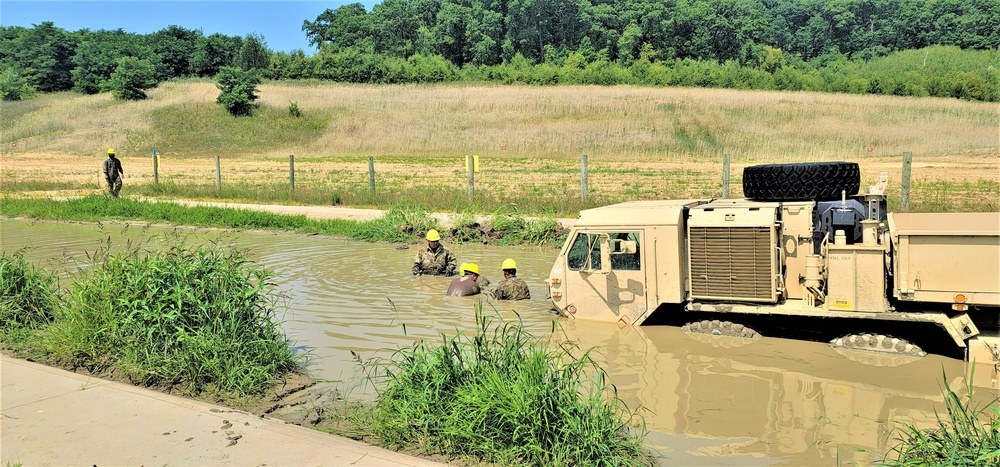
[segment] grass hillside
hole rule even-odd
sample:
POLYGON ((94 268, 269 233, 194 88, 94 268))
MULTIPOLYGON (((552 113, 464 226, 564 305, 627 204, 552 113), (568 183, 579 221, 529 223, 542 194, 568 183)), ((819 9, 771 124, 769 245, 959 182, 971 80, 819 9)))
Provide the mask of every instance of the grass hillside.
POLYGON ((261 109, 251 118, 233 118, 214 102, 219 92, 211 81, 164 82, 142 102, 118 102, 107 93, 89 96, 61 92, 22 102, 3 102, 1 129, 6 141, 0 154, 4 192, 49 189, 95 189, 99 164, 107 147, 115 147, 124 161, 131 191, 144 190, 149 194, 239 198, 250 200, 329 204, 386 205, 404 201, 435 209, 490 211, 513 202, 524 212, 572 212, 582 207, 630 199, 719 195, 722 154, 732 156, 731 196, 739 196, 739 176, 744 165, 777 162, 847 160, 861 163, 865 187, 886 170, 897 188, 903 151, 914 153, 914 203, 942 208, 942 197, 954 197, 942 209, 998 210, 994 204, 980 205, 981 197, 999 198, 1000 117, 995 104, 935 98, 617 86, 359 85, 275 82, 259 86, 261 109), (479 154, 482 170, 476 178, 476 199, 469 204, 464 155, 479 154), (579 155, 589 155, 590 198, 580 201, 579 155), (378 195, 368 193, 367 156, 376 156, 378 195), (154 146, 161 157, 160 184, 152 188, 151 151, 154 146), (296 155, 296 194, 288 194, 288 155, 296 155), (222 158, 223 190, 216 190, 214 156, 222 158), (292 101, 303 111, 299 119, 288 114, 292 101))

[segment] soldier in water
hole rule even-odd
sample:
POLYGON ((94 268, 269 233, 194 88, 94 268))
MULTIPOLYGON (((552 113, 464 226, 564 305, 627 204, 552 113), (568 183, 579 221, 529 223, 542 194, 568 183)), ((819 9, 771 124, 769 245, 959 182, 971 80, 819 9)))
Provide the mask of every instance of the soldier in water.
MULTIPOLYGON (((483 275, 478 275, 476 282, 480 289, 485 290, 490 285, 491 281, 483 275)), ((466 267, 470 263, 463 263, 459 265, 458 272, 458 276, 464 276, 466 267)))
POLYGON ((447 296, 467 296, 479 294, 481 290, 476 281, 479 276, 479 267, 474 263, 466 263, 464 269, 465 273, 462 277, 456 278, 452 281, 446 293, 447 296))
POLYGON ((502 270, 504 278, 491 293, 492 297, 498 300, 519 300, 530 299, 530 292, 527 285, 524 280, 516 276, 516 264, 513 259, 509 258, 503 261, 502 266, 502 270))
POLYGON ((412 269, 413 275, 435 275, 454 276, 457 265, 457 260, 453 253, 440 244, 440 236, 437 230, 431 229, 426 233, 427 246, 420 249, 416 255, 412 269))

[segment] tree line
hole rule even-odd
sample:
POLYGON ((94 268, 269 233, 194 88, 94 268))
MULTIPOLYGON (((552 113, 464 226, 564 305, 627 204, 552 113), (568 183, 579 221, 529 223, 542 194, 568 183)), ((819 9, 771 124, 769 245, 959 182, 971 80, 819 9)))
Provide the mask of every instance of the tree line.
POLYGON ((35 92, 75 91, 86 93, 110 91, 123 100, 145 98, 144 90, 163 80, 186 76, 213 77, 225 69, 229 78, 238 70, 249 72, 244 79, 311 79, 371 83, 478 81, 539 84, 605 84, 672 85, 754 89, 799 90, 951 97, 989 101, 1000 101, 1000 27, 1000 3, 990 0, 941 0, 930 2, 907 0, 385 0, 368 11, 360 2, 326 10, 312 21, 303 20, 302 32, 319 51, 308 57, 303 51, 271 52, 260 35, 229 36, 172 26, 148 35, 106 30, 68 32, 48 22, 32 27, 0 27, 0 91, 5 101, 29 97, 35 92))
POLYGON ((304 21, 303 30, 311 43, 333 52, 354 49, 398 57, 440 55, 455 65, 495 65, 511 61, 517 53, 534 63, 561 61, 575 51, 590 59, 598 57, 626 65, 647 55, 663 60, 685 59, 718 61, 751 61, 764 45, 808 61, 826 54, 844 54, 851 58, 868 59, 897 51, 940 45, 979 50, 1000 48, 1000 5, 994 0, 946 0, 926 1, 904 0, 383 0, 368 13, 360 2, 325 11, 313 21, 304 21))

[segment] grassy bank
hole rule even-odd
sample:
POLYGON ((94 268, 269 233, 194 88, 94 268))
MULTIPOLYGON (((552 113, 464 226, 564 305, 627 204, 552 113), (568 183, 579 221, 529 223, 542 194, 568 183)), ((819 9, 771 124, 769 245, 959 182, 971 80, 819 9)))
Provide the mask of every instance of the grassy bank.
POLYGON ((149 92, 148 101, 115 102, 108 93, 95 95, 56 93, 28 101, 0 103, 5 116, 0 126, 7 139, 18 142, 18 148, 0 147, 2 155, 32 152, 97 155, 111 145, 127 157, 148 156, 153 146, 166 158, 213 157, 287 157, 288 153, 304 158, 385 156, 398 157, 459 157, 470 154, 501 158, 534 159, 577 158, 582 152, 611 161, 646 160, 673 161, 714 159, 724 151, 743 161, 828 160, 832 158, 884 156, 908 151, 933 157, 996 149, 995 130, 998 120, 994 104, 934 98, 908 98, 798 92, 773 92, 671 87, 601 86, 569 86, 547 87, 481 85, 359 85, 307 82, 273 82, 260 85, 261 114, 253 118, 231 118, 214 102, 219 92, 213 82, 194 80, 163 83, 149 92), (287 106, 296 101, 303 117, 288 116, 287 106))
POLYGON ((189 207, 167 202, 151 202, 125 198, 113 198, 103 195, 92 195, 81 198, 66 200, 6 197, 0 198, 0 216, 89 222, 132 221, 236 229, 280 230, 300 233, 344 236, 364 241, 419 242, 428 229, 438 229, 449 241, 502 244, 562 245, 565 233, 554 219, 528 219, 516 214, 498 213, 482 221, 471 215, 456 215, 450 228, 445 228, 426 211, 394 209, 381 218, 368 221, 356 221, 336 219, 313 220, 301 215, 285 215, 249 210, 201 206, 189 207))
POLYGON ((281 299, 270 282, 270 273, 249 264, 242 251, 217 247, 189 247, 179 241, 173 246, 149 252, 141 242, 114 254, 107 249, 88 253, 90 267, 77 273, 69 286, 59 289, 50 273, 26 263, 20 255, 3 253, 0 263, 0 312, 0 330, 4 347, 20 355, 65 368, 85 370, 93 374, 125 379, 135 384, 179 391, 191 395, 216 395, 225 399, 263 395, 280 377, 298 371, 304 356, 295 354, 278 321, 281 299))
MULTIPOLYGON (((373 406, 350 405, 338 415, 349 422, 344 434, 365 438, 388 447, 414 449, 427 454, 441 454, 454 459, 479 459, 502 465, 651 465, 652 456, 641 444, 645 435, 639 416, 627 408, 604 377, 604 372, 582 351, 531 336, 520 323, 497 321, 485 315, 480 304, 476 312, 477 328, 473 335, 442 336, 440 342, 419 341, 412 347, 399 350, 389 358, 362 362, 363 369, 378 393, 373 406)), ((553 323, 553 335, 558 331, 557 323, 553 323)))
POLYGON ((987 403, 973 399, 972 375, 968 376, 964 394, 957 393, 948 386, 947 377, 943 374, 945 413, 936 413, 937 427, 920 429, 912 425, 903 424, 898 430, 897 444, 893 447, 882 465, 895 467, 908 466, 1000 466, 1000 397, 995 397, 987 403))

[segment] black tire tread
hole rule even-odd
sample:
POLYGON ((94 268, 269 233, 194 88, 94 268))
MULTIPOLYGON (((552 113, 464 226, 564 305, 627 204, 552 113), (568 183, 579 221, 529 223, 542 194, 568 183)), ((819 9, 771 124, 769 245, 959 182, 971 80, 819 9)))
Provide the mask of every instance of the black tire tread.
POLYGON ((743 190, 745 198, 761 200, 776 201, 810 200, 825 201, 840 199, 843 191, 849 196, 857 194, 860 187, 860 170, 857 163, 843 162, 816 162, 810 163, 771 164, 748 166, 743 171, 743 190))

